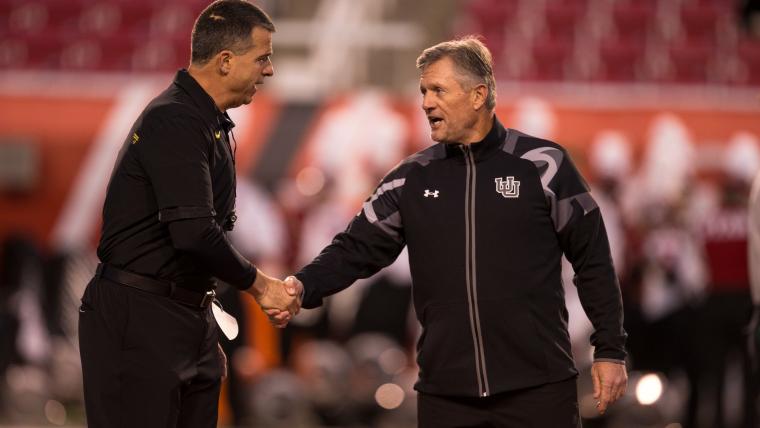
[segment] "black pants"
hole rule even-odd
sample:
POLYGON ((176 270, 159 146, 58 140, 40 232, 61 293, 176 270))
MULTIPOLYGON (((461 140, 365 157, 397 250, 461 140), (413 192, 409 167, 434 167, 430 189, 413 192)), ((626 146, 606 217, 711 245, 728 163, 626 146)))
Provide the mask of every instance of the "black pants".
POLYGON ((496 394, 486 398, 464 397, 451 397, 418 393, 418 428, 484 428, 488 427, 499 428, 577 428, 581 426, 577 401, 577 390, 575 377, 565 381, 543 385, 531 388, 496 394))
POLYGON ((218 348, 218 329, 210 309, 198 309, 183 305, 167 298, 119 285, 102 278, 91 280, 84 293, 79 316, 79 335, 87 419, 89 428, 154 428, 175 428, 216 427, 218 402, 222 371, 222 364, 218 348))

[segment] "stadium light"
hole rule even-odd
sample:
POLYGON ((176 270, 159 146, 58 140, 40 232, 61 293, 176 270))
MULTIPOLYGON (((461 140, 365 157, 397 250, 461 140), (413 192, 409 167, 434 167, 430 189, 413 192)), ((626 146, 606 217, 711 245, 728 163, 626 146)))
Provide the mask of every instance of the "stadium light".
POLYGON ((643 376, 639 379, 636 385, 635 392, 636 398, 641 405, 652 405, 660 399, 663 391, 663 383, 661 377, 655 373, 650 373, 643 376))

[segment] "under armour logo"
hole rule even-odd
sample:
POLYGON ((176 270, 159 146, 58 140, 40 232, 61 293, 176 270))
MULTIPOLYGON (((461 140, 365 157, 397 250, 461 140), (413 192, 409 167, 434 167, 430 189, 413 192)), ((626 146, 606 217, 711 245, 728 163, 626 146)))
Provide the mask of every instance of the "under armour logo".
POLYGON ((439 195, 439 190, 435 190, 431 192, 430 190, 426 189, 424 192, 424 197, 426 197, 426 198, 431 196, 435 198, 437 198, 439 195))
POLYGON ((496 191, 506 198, 515 198, 519 197, 519 191, 520 183, 519 181, 515 181, 513 176, 510 176, 503 179, 501 177, 495 178, 496 187, 496 191))

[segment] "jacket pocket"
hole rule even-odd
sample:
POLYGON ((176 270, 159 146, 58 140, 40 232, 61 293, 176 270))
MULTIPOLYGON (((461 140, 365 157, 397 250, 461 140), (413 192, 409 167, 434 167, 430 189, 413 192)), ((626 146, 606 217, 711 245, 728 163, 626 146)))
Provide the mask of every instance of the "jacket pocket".
POLYGON ((474 349, 474 342, 470 326, 468 309, 466 303, 430 305, 425 308, 422 318, 423 331, 418 344, 418 355, 417 360, 420 370, 420 380, 426 383, 438 387, 451 384, 475 384, 477 380, 474 349))
POLYGON ((539 330, 532 302, 528 299, 503 298, 499 299, 480 300, 479 304, 484 341, 484 351, 489 377, 494 377, 500 379, 509 379, 509 383, 522 384, 529 384, 543 378, 546 374, 548 368, 547 357, 548 348, 556 345, 545 342, 546 333, 539 330))

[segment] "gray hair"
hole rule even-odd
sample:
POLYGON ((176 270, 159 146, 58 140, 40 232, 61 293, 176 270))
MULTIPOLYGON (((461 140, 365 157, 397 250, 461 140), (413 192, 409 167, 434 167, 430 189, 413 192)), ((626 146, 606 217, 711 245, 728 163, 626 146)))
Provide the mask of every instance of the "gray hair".
POLYGON ((469 35, 461 38, 440 43, 424 50, 417 59, 416 64, 417 68, 423 71, 430 65, 446 57, 450 58, 459 69, 477 84, 485 84, 488 91, 485 104, 489 110, 495 109, 496 101, 496 85, 493 73, 492 55, 488 49, 481 41, 479 36, 469 35))

